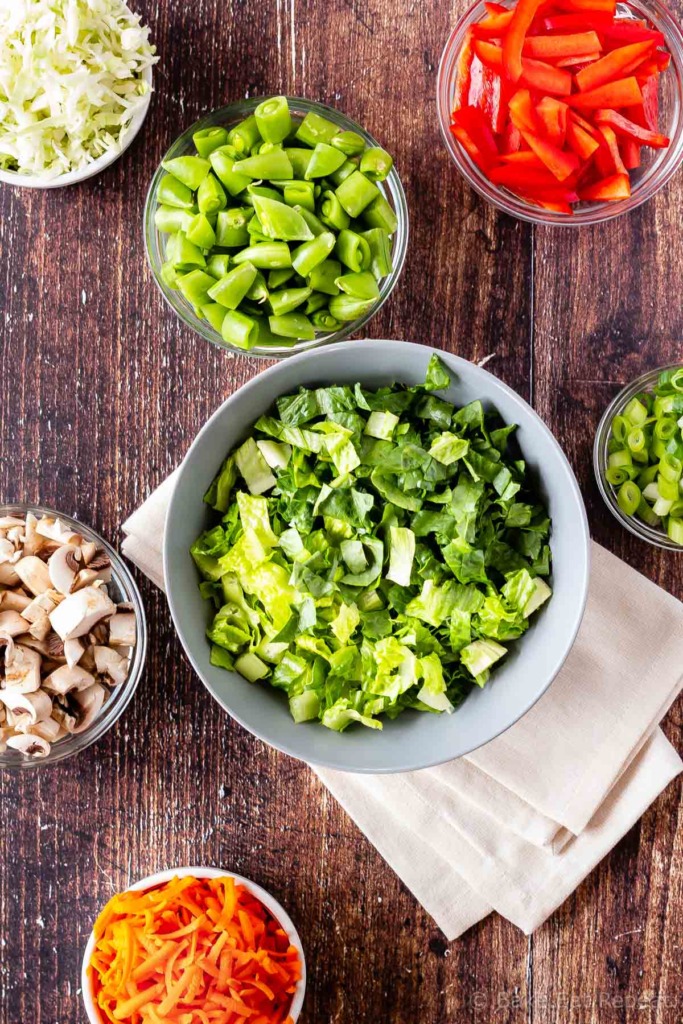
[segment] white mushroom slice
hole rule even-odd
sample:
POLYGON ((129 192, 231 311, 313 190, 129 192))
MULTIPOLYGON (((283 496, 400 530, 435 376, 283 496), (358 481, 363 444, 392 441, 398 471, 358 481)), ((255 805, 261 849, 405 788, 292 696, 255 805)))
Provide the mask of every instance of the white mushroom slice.
POLYGON ((88 567, 81 570, 77 573, 71 588, 72 592, 75 592, 92 585, 99 579, 99 571, 88 567))
POLYGON ((41 536, 57 543, 61 545, 66 544, 68 545, 73 544, 80 545, 83 536, 66 525, 58 518, 54 519, 50 517, 44 516, 38 521, 36 528, 36 532, 41 536))
POLYGON ((94 648, 91 646, 87 646, 82 656, 79 661, 80 666, 93 673, 96 671, 94 656, 94 648))
POLYGON ((5 531, 18 526, 23 527, 24 523, 24 519, 14 516, 9 515, 7 516, 0 517, 0 531, 5 531))
POLYGON ((50 580, 55 589, 64 595, 68 595, 71 591, 77 575, 81 558, 81 551, 75 545, 63 545, 52 554, 47 563, 50 580))
POLYGON ((14 568, 17 574, 28 590, 35 595, 43 593, 51 588, 52 584, 47 566, 41 559, 36 556, 27 556, 22 558, 15 564, 14 568))
POLYGON ((15 637, 28 631, 28 623, 19 612, 12 610, 0 610, 0 633, 13 637, 15 637))
POLYGON ((43 612, 41 617, 37 618, 29 628, 29 634, 39 641, 45 640, 52 631, 51 624, 47 613, 43 612))
POLYGON ((24 610, 29 607, 32 602, 30 597, 22 592, 14 590, 8 590, 0 592, 0 609, 4 610, 11 610, 19 612, 23 614, 24 610))
POLYGON ((77 725, 77 721, 76 717, 59 705, 54 705, 52 713, 52 719, 57 722, 61 730, 65 733, 72 733, 77 725))
POLYGON ((79 666, 62 665, 45 677, 42 684, 44 689, 51 693, 63 695, 72 691, 78 691, 86 689, 95 682, 94 676, 79 666))
POLYGON ((74 700, 78 704, 81 711, 77 726, 72 731, 77 734, 85 731, 92 723, 99 713, 106 698, 107 694, 105 687, 98 683, 96 683, 87 689, 76 694, 74 700))
POLYGON ((103 589, 94 587, 87 587, 68 596, 50 615, 50 620, 53 628, 63 641, 85 635, 103 618, 110 616, 116 611, 116 607, 103 589))
POLYGON ((96 670, 98 674, 108 676, 112 681, 113 685, 119 685, 126 681, 128 673, 128 666, 126 660, 121 658, 117 652, 108 647, 102 646, 94 646, 93 648, 96 670))
POLYGON ((85 647, 79 638, 74 638, 65 641, 63 645, 64 653, 68 667, 72 668, 78 664, 82 657, 85 651, 85 647))
POLYGON ((48 591, 34 598, 22 613, 23 618, 30 622, 34 622, 41 618, 42 615, 48 615, 53 611, 56 606, 56 602, 54 602, 50 595, 51 592, 48 591))
POLYGON ((98 545, 92 541, 84 541, 81 546, 81 550, 84 563, 87 567, 97 553, 99 549, 98 545))
POLYGON ((29 512, 26 516, 23 543, 23 555, 35 555, 43 548, 43 538, 37 534, 36 529, 38 521, 34 514, 29 512))
POLYGON ((12 563, 17 561, 21 556, 21 551, 17 551, 13 543, 5 537, 0 537, 0 563, 12 563))
POLYGON ((26 755, 38 758, 47 756, 50 751, 50 743, 41 737, 36 735, 26 734, 18 734, 6 738, 7 746, 17 750, 26 755))
POLYGON ((66 732, 55 719, 51 717, 40 721, 31 726, 26 730, 28 734, 39 736, 51 743, 62 737, 66 732))
POLYGON ((8 562, 4 563, 0 563, 0 585, 5 586, 15 586, 21 582, 14 566, 8 562))
POLYGON ((41 657, 39 653, 22 644, 14 643, 10 638, 5 653, 5 684, 7 688, 13 687, 22 693, 31 693, 40 689, 41 657))
POLYGON ((8 689, 0 689, 0 701, 13 712, 16 725, 20 727, 23 723, 27 726, 33 725, 40 721, 50 717, 52 710, 52 700, 48 693, 41 690, 31 693, 23 694, 12 688, 8 689))
POLYGON ((123 612, 117 611, 109 621, 109 641, 110 645, 118 647, 131 647, 135 645, 136 639, 136 625, 135 614, 132 612, 123 612))

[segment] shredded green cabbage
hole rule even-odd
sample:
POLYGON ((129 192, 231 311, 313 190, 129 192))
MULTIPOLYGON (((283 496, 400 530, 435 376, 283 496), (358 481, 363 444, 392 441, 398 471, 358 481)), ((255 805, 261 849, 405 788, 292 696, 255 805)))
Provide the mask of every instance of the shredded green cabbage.
POLYGON ((15 0, 11 3, 0 3, 0 169, 50 179, 86 166, 106 153, 121 151, 131 120, 144 103, 149 86, 141 78, 143 71, 157 61, 149 41, 149 29, 141 25, 139 16, 133 14, 122 0, 15 0))

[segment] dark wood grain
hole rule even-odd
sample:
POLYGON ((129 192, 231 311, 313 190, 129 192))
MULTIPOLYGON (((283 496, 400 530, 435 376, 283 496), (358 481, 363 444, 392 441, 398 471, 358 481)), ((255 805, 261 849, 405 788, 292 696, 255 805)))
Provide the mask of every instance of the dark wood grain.
MULTIPOLYGON (((77 515, 118 543, 120 523, 177 464, 198 429, 223 398, 264 367, 263 362, 217 352, 182 326, 160 298, 146 265, 140 227, 146 187, 163 152, 180 130, 213 106, 248 95, 282 91, 330 102, 367 126, 396 154, 411 208, 411 240, 406 270, 396 293, 368 329, 372 337, 407 337, 478 360, 492 356, 488 367, 532 401, 564 445, 581 480, 595 537, 679 597, 683 597, 683 560, 653 550, 615 528, 592 483, 591 443, 602 409, 621 384, 645 369, 683 356, 680 269, 683 264, 683 186, 680 176, 649 205, 607 227, 575 231, 539 231, 499 215, 472 193, 454 171, 439 140, 434 111, 436 68, 449 29, 464 6, 404 0, 140 1, 161 55, 152 107, 143 132, 120 162, 94 182, 50 194, 0 188, 0 372, 1 500, 41 501, 77 515)), ((134 703, 109 735, 78 758, 52 769, 0 777, 0 1024, 74 1024, 85 1020, 78 992, 81 955, 93 916, 112 891, 169 864, 217 863, 253 877, 278 896, 298 923, 312 968, 303 1024, 454 1024, 461 1021, 560 1024, 674 1024, 683 1014, 681 785, 672 785, 565 905, 530 940, 494 915, 449 947, 436 927, 309 771, 250 737, 212 702, 185 663, 162 596, 140 577, 150 625, 150 660, 134 703)), ((683 725, 680 701, 667 718, 666 734, 681 749, 683 725)))

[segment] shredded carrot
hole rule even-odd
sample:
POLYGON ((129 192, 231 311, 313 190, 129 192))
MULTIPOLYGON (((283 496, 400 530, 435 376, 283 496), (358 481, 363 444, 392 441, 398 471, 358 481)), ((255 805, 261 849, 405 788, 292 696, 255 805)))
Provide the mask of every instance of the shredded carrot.
POLYGON ((293 1024, 289 1011, 301 974, 300 956, 284 931, 260 901, 230 877, 205 880, 185 876, 146 891, 125 892, 110 899, 95 923, 95 947, 88 967, 95 1000, 105 1024, 293 1024))

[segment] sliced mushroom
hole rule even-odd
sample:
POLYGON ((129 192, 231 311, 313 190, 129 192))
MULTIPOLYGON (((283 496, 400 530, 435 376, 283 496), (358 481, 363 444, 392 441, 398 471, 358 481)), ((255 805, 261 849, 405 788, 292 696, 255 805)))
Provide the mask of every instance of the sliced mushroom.
POLYGON ((85 731, 92 723, 99 713, 103 705, 107 695, 105 687, 98 683, 94 683, 91 687, 75 694, 74 699, 79 706, 80 712, 78 723, 73 731, 77 734, 85 731))
POLYGON ((103 646, 93 646, 93 652, 97 674, 106 676, 112 681, 112 685, 119 685, 126 681, 128 673, 128 666, 127 662, 109 647, 103 646))
POLYGON ((63 641, 85 635, 103 618, 111 616, 116 610, 116 606, 110 599, 103 588, 87 587, 70 595, 50 614, 50 620, 53 628, 63 641))
POLYGON ((23 618, 32 623, 38 620, 44 615, 48 615, 53 611, 56 606, 56 602, 52 599, 50 590, 34 598, 22 613, 23 618))
POLYGON ((54 552, 50 557, 47 564, 50 579, 55 589, 64 595, 68 595, 71 591, 77 575, 81 558, 81 551, 75 545, 63 545, 54 552))
POLYGON ((100 549, 96 543, 91 541, 84 541, 81 546, 81 550, 84 564, 88 566, 93 558, 94 558, 100 549))
POLYGON ((7 531, 18 526, 19 527, 23 527, 24 523, 24 519, 11 515, 0 517, 0 531, 7 531))
POLYGON ((43 681, 43 688, 49 692, 62 695, 75 690, 85 690, 95 682, 94 676, 78 665, 72 667, 67 664, 61 666, 49 674, 43 681))
POLYGON ((88 567, 80 570, 77 574, 72 585, 72 592, 76 592, 95 583, 99 578, 99 571, 88 567))
POLYGON ((79 663, 85 651, 85 646, 78 637, 64 641, 63 646, 64 655, 68 666, 72 668, 79 663))
POLYGON ((59 727, 67 733, 72 733, 78 723, 76 716, 72 714, 65 708, 60 705, 54 704, 52 715, 52 719, 58 723, 59 727))
POLYGON ((11 610, 23 613, 28 606, 32 603, 30 597, 21 591, 17 590, 5 590, 0 593, 0 609, 4 610, 11 610))
POLYGON ((10 638, 5 651, 5 684, 7 688, 13 687, 22 693, 31 693, 40 689, 41 681, 40 675, 41 669, 41 657, 39 653, 22 644, 14 643, 10 638))
POLYGON ((51 743, 53 743, 67 733, 66 731, 54 718, 50 717, 39 721, 27 729, 26 732, 31 735, 36 735, 41 737, 51 743))
POLYGON ((0 563, 15 563, 21 556, 21 551, 16 549, 15 545, 10 540, 5 537, 0 537, 0 563))
POLYGON ((35 595, 39 595, 50 589, 52 585, 47 565, 39 558, 34 555, 21 558, 14 566, 15 571, 28 590, 35 595))
POLYGON ((26 516, 24 531, 23 546, 23 555, 35 555, 39 553, 44 544, 43 538, 37 534, 36 528, 38 521, 33 513, 28 512, 26 516))
POLYGON ((12 610, 0 610, 0 632, 11 637, 15 637, 27 631, 28 624, 24 617, 16 611, 12 610))
POLYGON ((109 642, 112 646, 121 647, 131 647, 135 645, 136 639, 136 620, 133 612, 122 612, 117 609, 117 613, 113 615, 109 621, 109 642))
POLYGON ((73 530, 65 524, 58 518, 51 518, 44 515, 38 522, 36 528, 36 532, 41 536, 55 542, 60 545, 70 545, 74 544, 79 545, 83 539, 82 535, 73 530))
POLYGON ((25 694, 11 688, 0 689, 0 701, 14 713, 15 724, 21 725, 22 719, 27 726, 50 717, 52 710, 52 700, 49 694, 41 690, 25 694))
POLYGON ((51 623, 47 614, 43 612, 41 617, 37 618, 34 623, 30 626, 29 632, 31 636, 41 641, 46 639, 52 631, 51 623))
POLYGON ((4 563, 0 563, 0 585, 5 586, 15 586, 20 583, 20 579, 13 564, 6 562, 4 563))
POLYGON ((37 758, 42 757, 46 757, 50 751, 50 743, 40 736, 36 735, 19 733, 8 737, 6 741, 8 747, 15 749, 24 754, 37 758))

